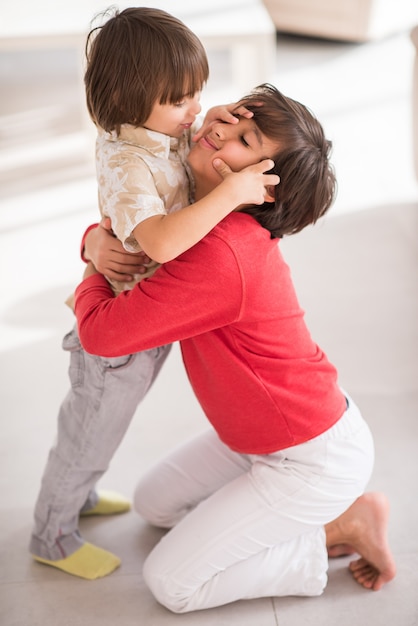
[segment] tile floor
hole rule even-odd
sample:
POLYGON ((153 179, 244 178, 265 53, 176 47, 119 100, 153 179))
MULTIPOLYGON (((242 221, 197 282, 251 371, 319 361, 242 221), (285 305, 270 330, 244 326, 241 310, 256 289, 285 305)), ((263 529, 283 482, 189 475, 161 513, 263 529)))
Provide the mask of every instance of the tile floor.
MULTIPOLYGON (((62 302, 82 274, 77 251, 81 231, 96 217, 94 177, 90 151, 91 137, 84 133, 77 80, 77 63, 70 50, 0 54, 2 97, 0 104, 0 258, 2 293, 0 304, 1 437, 0 442, 0 623, 5 626, 105 626, 109 624, 159 626, 179 624, 198 626, 326 626, 379 625, 415 626, 418 622, 418 507, 415 484, 418 478, 418 320, 417 263, 418 189, 412 170, 410 101, 413 51, 406 32, 373 43, 352 45, 279 35, 275 73, 270 79, 286 93, 305 102, 318 114, 334 144, 334 159, 339 179, 339 196, 333 211, 322 223, 283 243, 313 335, 339 367, 341 381, 360 405, 375 434, 377 458, 369 489, 386 491, 391 501, 390 539, 399 570, 397 578, 379 593, 366 592, 354 583, 347 571, 347 558, 331 562, 329 584, 323 596, 315 599, 291 598, 241 602, 212 610, 177 617, 156 604, 141 579, 141 563, 161 534, 130 513, 117 518, 81 521, 84 537, 121 555, 124 564, 110 578, 86 582, 33 563, 27 552, 32 513, 45 458, 55 432, 56 410, 67 388, 67 358, 60 351, 60 339, 73 322, 62 302)), ((140 409, 102 484, 130 495, 137 477, 150 462, 187 436, 206 428, 204 418, 192 395, 175 348, 156 385, 140 409)), ((231 93, 222 52, 209 51, 213 77, 203 102, 235 100, 241 94, 231 93)))

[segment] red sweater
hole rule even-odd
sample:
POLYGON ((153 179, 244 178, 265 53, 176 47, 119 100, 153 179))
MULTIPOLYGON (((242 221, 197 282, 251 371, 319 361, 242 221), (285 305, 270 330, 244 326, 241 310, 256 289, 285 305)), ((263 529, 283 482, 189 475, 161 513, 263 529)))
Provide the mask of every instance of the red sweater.
POLYGON ((307 441, 328 429, 341 417, 345 409, 345 399, 337 384, 337 372, 319 347, 312 341, 294 290, 289 270, 279 250, 278 242, 248 214, 232 213, 190 250, 158 269, 152 278, 141 281, 131 290, 115 298, 106 280, 100 275, 91 276, 76 289, 76 311, 81 342, 87 352, 107 356, 118 356, 136 352, 179 340, 186 369, 194 391, 207 417, 224 443, 234 450, 243 453, 266 454, 307 441))

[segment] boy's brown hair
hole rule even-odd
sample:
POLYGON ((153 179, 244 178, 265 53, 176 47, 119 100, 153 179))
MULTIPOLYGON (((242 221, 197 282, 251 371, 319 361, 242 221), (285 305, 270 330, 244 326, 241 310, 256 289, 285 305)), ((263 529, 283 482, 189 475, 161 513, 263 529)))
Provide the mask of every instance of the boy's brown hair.
POLYGON ((184 96, 191 96, 200 91, 208 79, 209 71, 206 53, 198 37, 179 20, 162 10, 144 7, 135 7, 122 10, 110 9, 101 16, 111 16, 104 25, 93 28, 87 37, 86 48, 87 68, 84 77, 88 110, 94 123, 109 132, 115 130, 118 134, 122 123, 140 127, 149 117, 154 104, 174 104, 181 101, 184 96))
POLYGON ((254 112, 254 120, 262 133, 279 144, 277 154, 272 157, 276 165, 271 172, 280 175, 280 183, 274 188, 275 202, 246 208, 242 210, 252 215, 260 224, 271 232, 272 237, 281 237, 299 232, 309 224, 313 224, 327 212, 333 202, 336 190, 336 180, 333 168, 329 161, 332 144, 325 137, 322 126, 309 109, 297 101, 285 96, 272 85, 264 84, 254 89, 251 93, 239 102, 254 112))

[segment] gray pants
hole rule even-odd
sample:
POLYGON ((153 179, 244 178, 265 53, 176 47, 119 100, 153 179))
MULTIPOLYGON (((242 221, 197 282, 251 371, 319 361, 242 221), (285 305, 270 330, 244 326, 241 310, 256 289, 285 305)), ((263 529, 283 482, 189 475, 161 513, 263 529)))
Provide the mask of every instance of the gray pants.
POLYGON ((80 510, 93 507, 97 501, 94 485, 106 470, 128 427, 138 405, 150 388, 170 351, 170 345, 126 356, 114 358, 104 358, 88 354, 82 348, 75 328, 63 339, 63 348, 70 352, 69 374, 71 387, 60 408, 58 419, 58 430, 56 442, 50 451, 35 509, 35 522, 30 543, 31 553, 45 559, 58 560, 70 555, 84 543, 77 528, 80 510))

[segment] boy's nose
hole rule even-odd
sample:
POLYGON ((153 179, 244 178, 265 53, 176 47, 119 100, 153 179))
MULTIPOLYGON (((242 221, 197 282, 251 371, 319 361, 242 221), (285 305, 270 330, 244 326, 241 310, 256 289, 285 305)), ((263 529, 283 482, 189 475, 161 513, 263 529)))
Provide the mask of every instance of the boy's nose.
POLYGON ((202 109, 201 105, 199 101, 193 101, 190 108, 192 113, 195 115, 199 114, 200 113, 202 109))
POLYGON ((221 123, 215 123, 213 129, 218 138, 221 140, 225 139, 226 133, 226 126, 228 125, 221 123))

